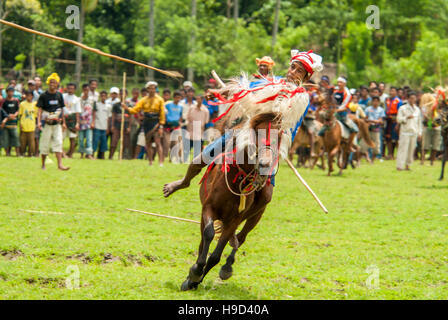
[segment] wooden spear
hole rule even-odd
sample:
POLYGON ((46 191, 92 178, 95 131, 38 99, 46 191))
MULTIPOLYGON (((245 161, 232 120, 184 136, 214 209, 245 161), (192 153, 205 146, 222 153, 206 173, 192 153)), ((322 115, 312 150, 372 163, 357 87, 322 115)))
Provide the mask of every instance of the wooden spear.
POLYGON ((165 218, 175 220, 187 222, 198 224, 200 224, 200 222, 198 221, 187 219, 176 217, 164 215, 147 212, 133 209, 125 209, 132 212, 136 212, 148 215, 165 218))
POLYGON ((305 187, 308 190, 319 205, 326 214, 328 213, 328 210, 326 208, 315 193, 314 192, 308 185, 304 179, 303 179, 294 166, 288 158, 283 159, 287 162, 288 166, 292 169, 296 176, 305 187))
MULTIPOLYGON (((122 161, 123 155, 123 149, 124 129, 125 110, 122 107, 121 109, 121 119, 120 138, 120 147, 119 160, 122 161)), ((125 98, 126 100, 126 72, 124 72, 123 75, 123 81, 122 94, 122 98, 121 103, 126 103, 125 98)))
POLYGON ((179 72, 175 71, 169 71, 156 68, 130 59, 124 58, 114 55, 103 52, 98 49, 90 47, 76 41, 64 38, 41 32, 21 26, 11 22, 1 19, 0 18, 0 23, 23 31, 56 40, 71 44, 80 47, 85 50, 101 55, 106 57, 133 64, 149 69, 153 70, 174 78, 184 78, 179 72))

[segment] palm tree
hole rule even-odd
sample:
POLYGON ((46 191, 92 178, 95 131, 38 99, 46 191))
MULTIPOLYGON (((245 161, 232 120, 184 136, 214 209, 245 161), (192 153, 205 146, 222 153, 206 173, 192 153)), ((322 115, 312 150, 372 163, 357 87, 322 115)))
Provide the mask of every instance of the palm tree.
MULTIPOLYGON (((83 39, 84 31, 84 27, 85 17, 86 13, 89 13, 93 11, 97 7, 98 1, 99 0, 82 0, 81 3, 80 24, 79 28, 78 37, 78 42, 82 43, 83 39)), ((75 76, 76 82, 79 86, 79 84, 81 80, 82 62, 82 50, 79 46, 77 49, 76 55, 76 59, 75 76)))

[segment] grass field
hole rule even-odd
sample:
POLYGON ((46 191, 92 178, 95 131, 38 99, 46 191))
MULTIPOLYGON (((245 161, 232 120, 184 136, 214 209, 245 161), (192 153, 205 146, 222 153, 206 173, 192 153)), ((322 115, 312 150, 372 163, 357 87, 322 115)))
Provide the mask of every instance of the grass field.
POLYGON ((414 172, 396 172, 393 162, 378 163, 373 166, 365 164, 359 169, 346 171, 342 177, 329 177, 321 170, 301 170, 303 175, 331 212, 325 215, 284 164, 279 171, 273 200, 260 223, 237 254, 233 277, 224 283, 218 279, 219 265, 212 270, 198 290, 184 293, 178 289, 196 258, 200 230, 197 225, 150 217, 124 210, 131 208, 199 220, 198 177, 190 189, 181 191, 167 199, 162 198, 161 190, 163 183, 180 178, 186 169, 185 165, 148 166, 146 161, 109 161, 65 160, 73 168, 68 172, 59 172, 54 163, 45 171, 39 170, 39 159, 22 159, 0 157, 0 179, 3 188, 0 194, 0 298, 5 299, 448 299, 448 196, 448 180, 438 182, 439 164, 434 167, 413 165, 414 172), (66 287, 66 279, 77 267, 79 271, 80 288, 71 290, 66 287), (25 212, 21 209, 59 212, 64 214, 25 212))

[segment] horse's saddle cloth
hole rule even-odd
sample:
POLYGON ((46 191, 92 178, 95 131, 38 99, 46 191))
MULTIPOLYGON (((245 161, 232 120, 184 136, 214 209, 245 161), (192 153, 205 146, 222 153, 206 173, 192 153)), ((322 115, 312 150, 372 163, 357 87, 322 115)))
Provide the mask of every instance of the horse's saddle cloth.
POLYGON ((347 139, 348 140, 350 136, 350 132, 349 130, 341 121, 337 120, 338 125, 341 127, 342 137, 343 139, 347 139))

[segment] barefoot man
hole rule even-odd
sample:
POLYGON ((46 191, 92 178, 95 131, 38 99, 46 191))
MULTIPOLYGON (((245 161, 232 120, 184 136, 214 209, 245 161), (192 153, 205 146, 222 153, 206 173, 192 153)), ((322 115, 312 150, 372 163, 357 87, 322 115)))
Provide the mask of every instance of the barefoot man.
MULTIPOLYGON (((218 154, 214 154, 216 150, 224 150, 226 143, 231 137, 226 133, 205 148, 203 152, 196 157, 189 166, 186 174, 183 179, 164 185, 163 192, 165 197, 167 197, 178 190, 189 187, 191 180, 201 172, 202 168, 209 164, 203 159, 212 159, 218 154)), ((296 50, 292 50, 291 55, 290 67, 287 72, 286 79, 286 83, 292 83, 297 86, 309 80, 315 71, 320 71, 323 69, 322 62, 322 58, 311 51, 307 52, 299 52, 296 50)), ((303 109, 309 104, 309 97, 307 93, 303 102, 304 104, 303 109)), ((273 180, 270 185, 265 187, 272 189, 274 182, 273 180)), ((267 197, 266 201, 269 202, 271 198, 267 197)), ((264 82, 261 87, 267 85, 264 82)), ((272 194, 269 190, 266 194, 272 194)), ((295 122, 300 119, 295 119, 295 122)), ((252 83, 250 87, 252 88, 252 83)))
POLYGON ((65 118, 63 113, 64 103, 64 99, 62 94, 58 90, 60 79, 57 73, 53 73, 48 77, 47 82, 49 89, 40 95, 37 103, 38 111, 38 127, 41 132, 40 143, 39 147, 42 158, 42 169, 45 169, 45 161, 49 153, 51 148, 56 155, 58 165, 58 169, 65 171, 71 169, 62 165, 63 141, 63 129, 66 130, 65 118), (46 122, 43 128, 42 127, 41 120, 46 122))

